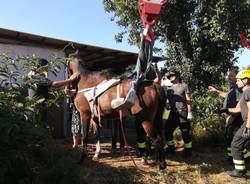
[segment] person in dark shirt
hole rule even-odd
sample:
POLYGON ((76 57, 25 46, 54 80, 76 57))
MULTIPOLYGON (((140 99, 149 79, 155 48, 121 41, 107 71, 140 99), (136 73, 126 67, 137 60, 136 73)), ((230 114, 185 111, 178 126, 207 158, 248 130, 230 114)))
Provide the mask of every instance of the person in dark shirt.
MULTIPOLYGON (((79 77, 79 73, 76 73, 70 76, 70 78, 64 80, 58 81, 50 81, 47 77, 47 73, 46 69, 49 63, 48 61, 44 59, 40 59, 38 62, 37 69, 38 70, 44 67, 44 68, 43 72, 37 72, 33 71, 29 72, 28 76, 30 77, 32 85, 31 88, 28 89, 28 94, 31 98, 36 99, 44 99, 44 102, 48 99, 49 99, 49 90, 51 87, 56 88, 64 87, 65 86, 69 84, 77 78, 79 77)), ((47 114, 46 107, 44 103, 41 103, 40 105, 39 103, 39 107, 37 107, 41 116, 41 121, 46 124, 47 114)))
MULTIPOLYGON (((212 86, 209 86, 209 91, 217 93, 220 96, 224 98, 223 107, 223 109, 228 108, 235 108, 240 99, 242 94, 242 90, 240 90, 236 84, 236 74, 239 72, 235 69, 231 69, 228 73, 227 77, 230 88, 231 89, 227 92, 222 91, 212 86)), ((240 114, 235 114, 229 113, 229 114, 226 119, 225 126, 225 138, 227 150, 227 159, 231 164, 232 160, 232 157, 231 144, 234 136, 237 131, 241 126, 244 123, 240 114)), ((247 150, 248 149, 243 149, 243 153, 246 157, 248 152, 247 150)))
POLYGON ((170 113, 167 121, 165 124, 165 134, 166 142, 168 147, 166 149, 166 153, 174 153, 175 151, 175 142, 173 137, 173 133, 178 126, 179 126, 181 131, 183 140, 185 144, 184 145, 185 156, 188 157, 192 155, 192 142, 190 134, 191 128, 191 123, 190 123, 193 118, 192 111, 192 98, 191 91, 187 84, 181 81, 180 75, 179 72, 173 71, 175 72, 170 72, 167 76, 173 85, 167 88, 165 88, 170 107, 170 113))
MULTIPOLYGON (((27 75, 32 79, 34 86, 28 90, 28 95, 33 98, 43 98, 48 99, 49 97, 49 88, 53 87, 54 88, 58 88, 63 87, 70 84, 72 82, 79 76, 79 73, 75 73, 72 75, 67 79, 59 81, 50 81, 47 77, 47 72, 37 73, 33 71, 32 71, 27 75)), ((38 62, 38 64, 37 68, 46 67, 47 67, 48 63, 48 61, 44 59, 40 59, 38 62)))
POLYGON ((228 172, 229 175, 233 177, 245 177, 246 169, 244 156, 242 152, 245 146, 250 140, 250 70, 246 69, 248 70, 244 70, 240 71, 236 76, 238 89, 239 88, 243 90, 243 92, 242 96, 236 107, 237 108, 230 108, 227 110, 231 113, 241 113, 242 118, 244 123, 242 125, 236 133, 234 137, 231 145, 232 151, 233 160, 235 168, 233 171, 228 172))

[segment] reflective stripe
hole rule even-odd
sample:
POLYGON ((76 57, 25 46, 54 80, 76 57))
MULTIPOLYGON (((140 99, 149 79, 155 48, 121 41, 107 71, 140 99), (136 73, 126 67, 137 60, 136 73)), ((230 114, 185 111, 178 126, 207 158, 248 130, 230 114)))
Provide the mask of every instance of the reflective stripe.
POLYGON ((240 170, 245 170, 246 169, 245 165, 235 165, 235 169, 240 170))
POLYGON ((190 142, 186 144, 183 146, 186 148, 192 148, 192 142, 190 142))
POLYGON ((144 143, 136 143, 138 144, 138 148, 146 148, 146 142, 142 142, 144 143))
POLYGON ((243 160, 233 160, 234 164, 243 165, 245 164, 245 161, 243 160))
POLYGON ((231 147, 227 147, 227 154, 228 156, 232 156, 231 147))
POLYGON ((169 141, 167 141, 167 145, 175 145, 175 141, 173 140, 169 141))
POLYGON ((170 110, 167 110, 165 107, 162 115, 162 119, 167 120, 169 118, 170 110))

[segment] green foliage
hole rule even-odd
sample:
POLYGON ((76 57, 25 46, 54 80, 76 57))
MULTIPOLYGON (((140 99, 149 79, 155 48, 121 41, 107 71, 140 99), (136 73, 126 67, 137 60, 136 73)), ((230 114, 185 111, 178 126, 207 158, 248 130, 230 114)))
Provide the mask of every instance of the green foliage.
MULTIPOLYGON (((53 141, 47 129, 44 128, 43 123, 39 118, 39 112, 37 107, 44 102, 44 99, 34 100, 27 96, 27 87, 30 87, 32 83, 30 78, 27 75, 30 70, 36 70, 38 57, 34 56, 30 57, 20 57, 12 58, 5 54, 0 54, 0 119, 0 183, 33 183, 34 179, 39 173, 42 168, 45 165, 49 163, 49 157, 51 153, 47 146, 53 141)), ((52 92, 54 99, 47 102, 47 106, 57 105, 60 97, 60 92, 52 92)), ((59 65, 53 58, 50 67, 59 65)), ((56 67, 52 70, 52 73, 60 69, 56 67)), ((38 72, 44 72, 43 69, 38 72)))
MULTIPOLYGON (((8 97, 5 100, 1 94, 0 103, 1 103, 0 110, 0 132, 1 130, 0 139, 0 171, 1 179, 0 183, 29 183, 35 173, 35 169, 40 166, 38 160, 42 160, 41 149, 45 147, 49 138, 47 131, 43 128, 34 125, 31 109, 26 108, 26 101, 22 102, 18 101, 15 102, 8 97)), ((10 96, 9 94, 6 95, 10 96)))
MULTIPOLYGON (((167 67, 174 67, 181 71, 186 81, 192 81, 193 87, 197 89, 204 88, 212 84, 220 84, 224 76, 223 74, 237 62, 237 58, 234 58, 234 53, 241 48, 241 42, 239 34, 243 32, 250 27, 250 0, 244 0, 239 1, 231 0, 214 0, 210 1, 204 0, 169 0, 165 10, 158 23, 155 27, 155 34, 159 41, 166 44, 166 49, 167 67)), ((137 1, 109 0, 103 0, 104 8, 107 12, 111 14, 113 20, 122 28, 121 32, 117 36, 117 41, 122 41, 124 34, 128 34, 128 41, 132 44, 139 44, 139 35, 142 31, 142 26, 139 15, 137 1)))
MULTIPOLYGON (((169 70, 173 68, 180 71, 182 79, 190 85, 192 89, 197 91, 194 95, 194 101, 196 121, 194 122, 195 134, 199 134, 204 137, 212 137, 215 139, 223 135, 222 131, 224 126, 224 118, 214 112, 214 109, 222 102, 212 94, 207 93, 203 93, 209 85, 216 85, 220 86, 224 83, 225 75, 228 69, 232 68, 237 61, 234 54, 241 49, 241 43, 240 34, 250 27, 250 0, 244 0, 239 1, 231 0, 169 0, 167 5, 159 21, 154 28, 156 38, 166 46, 166 52, 165 57, 167 58, 166 65, 169 70)), ((136 45, 140 39, 139 35, 143 28, 140 19, 137 1, 109 0, 103 0, 104 8, 112 17, 111 21, 115 21, 121 28, 121 32, 116 35, 116 40, 122 42, 127 33, 129 43, 136 45)))
POLYGON ((195 120, 193 124, 193 130, 194 138, 200 142, 206 141, 207 142, 217 145, 221 143, 223 139, 224 133, 225 117, 217 112, 217 111, 222 105, 222 98, 219 97, 215 94, 208 92, 204 92, 203 94, 196 92, 195 92, 193 96, 194 96, 193 107, 194 105, 193 113, 194 111, 195 120))

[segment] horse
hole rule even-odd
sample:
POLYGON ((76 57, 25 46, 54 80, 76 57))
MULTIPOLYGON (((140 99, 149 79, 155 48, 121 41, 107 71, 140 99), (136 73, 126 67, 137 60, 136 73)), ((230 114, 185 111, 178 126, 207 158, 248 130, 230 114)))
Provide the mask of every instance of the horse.
MULTIPOLYGON (((87 89, 95 87, 101 83, 107 80, 107 75, 91 71, 81 65, 77 57, 74 57, 68 64, 68 68, 74 72, 80 72, 80 78, 77 86, 78 92, 75 98, 74 102, 76 107, 80 113, 83 129, 83 134, 82 138, 83 144, 82 160, 87 156, 87 148, 89 127, 91 118, 96 124, 100 124, 100 118, 119 118, 121 114, 126 114, 124 111, 113 109, 111 105, 111 101, 117 98, 119 92, 119 97, 123 97, 125 98, 131 86, 132 79, 121 80, 119 83, 113 86, 108 89, 95 99, 95 102, 98 103, 98 108, 100 113, 100 117, 94 117, 89 103, 83 91, 87 89)), ((143 134, 147 135, 156 151, 156 157, 159 165, 159 169, 162 170, 166 168, 166 165, 163 147, 162 128, 162 113, 164 108, 165 100, 164 92, 162 92, 161 87, 155 84, 151 81, 147 81, 140 84, 137 90, 137 94, 136 99, 134 105, 127 111, 128 112, 135 116, 135 122, 138 126, 141 133, 140 127, 144 129, 142 134, 138 135, 139 140, 142 140, 143 134)))

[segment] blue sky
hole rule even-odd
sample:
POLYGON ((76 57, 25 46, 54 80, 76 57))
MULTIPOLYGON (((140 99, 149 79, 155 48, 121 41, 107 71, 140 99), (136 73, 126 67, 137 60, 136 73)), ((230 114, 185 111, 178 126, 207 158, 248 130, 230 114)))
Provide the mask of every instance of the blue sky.
MULTIPOLYGON (((122 50, 134 52, 138 52, 138 48, 130 45, 124 39, 124 43, 116 43, 114 39, 114 35, 119 32, 120 29, 115 23, 110 21, 110 15, 104 12, 102 2, 102 0, 40 0, 42 1, 34 0, 1 0, 0 23, 0 27, 34 34, 78 42, 98 46, 122 50)), ((240 56, 238 65, 242 67, 250 64, 250 50, 245 50, 240 56)))

